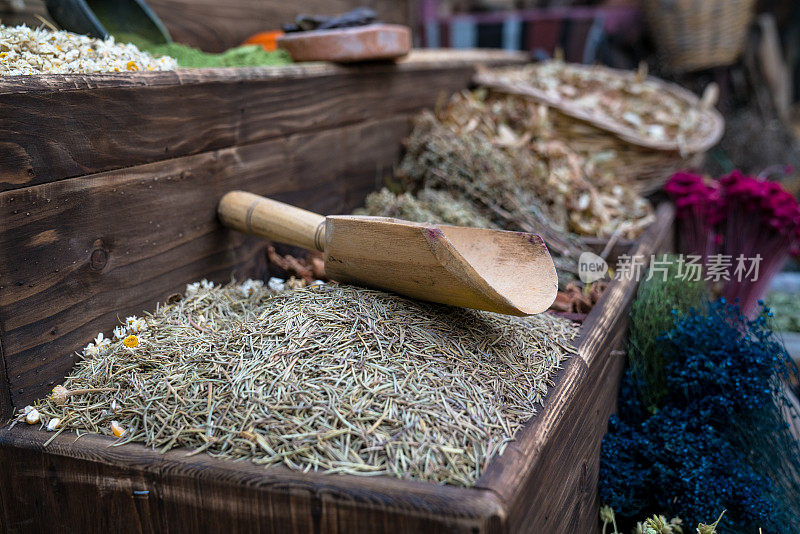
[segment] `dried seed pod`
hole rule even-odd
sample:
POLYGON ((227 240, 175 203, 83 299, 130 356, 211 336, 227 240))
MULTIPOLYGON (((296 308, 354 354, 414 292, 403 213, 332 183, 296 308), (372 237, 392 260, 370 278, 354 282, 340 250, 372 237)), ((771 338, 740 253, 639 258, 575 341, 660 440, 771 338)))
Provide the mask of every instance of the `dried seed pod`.
POLYGON ((55 402, 54 403, 60 406, 65 404, 67 400, 70 396, 83 394, 103 392, 114 391, 114 388, 99 388, 79 389, 70 391, 65 387, 61 385, 58 385, 53 388, 51 395, 51 399, 55 402))
POLYGON ((65 404, 68 397, 70 393, 68 389, 61 385, 58 385, 53 388, 51 395, 53 400, 57 405, 61 405, 65 404))

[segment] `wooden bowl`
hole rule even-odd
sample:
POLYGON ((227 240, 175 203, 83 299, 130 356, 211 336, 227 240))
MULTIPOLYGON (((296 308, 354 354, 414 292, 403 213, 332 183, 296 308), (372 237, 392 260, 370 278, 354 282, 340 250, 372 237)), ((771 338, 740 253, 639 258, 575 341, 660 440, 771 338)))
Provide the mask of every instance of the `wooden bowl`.
POLYGON ((278 47, 287 51, 295 62, 312 61, 326 61, 344 63, 378 60, 390 60, 406 56, 411 51, 411 32, 408 27, 399 25, 374 24, 366 26, 351 28, 290 33, 278 39, 278 47))

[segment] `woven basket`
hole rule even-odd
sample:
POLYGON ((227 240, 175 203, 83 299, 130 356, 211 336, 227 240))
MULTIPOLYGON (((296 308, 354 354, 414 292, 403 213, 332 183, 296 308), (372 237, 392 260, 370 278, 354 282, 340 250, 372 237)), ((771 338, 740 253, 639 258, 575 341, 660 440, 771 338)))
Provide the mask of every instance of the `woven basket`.
POLYGON ((665 59, 670 69, 677 72, 683 72, 733 64, 744 50, 748 28, 752 20, 755 0, 641 0, 640 4, 644 12, 647 23, 657 47, 665 59))
MULTIPOLYGON (((571 149, 588 156, 605 151, 613 151, 615 155, 614 174, 627 182, 635 191, 645 195, 659 190, 676 171, 701 165, 707 151, 720 140, 724 132, 724 118, 712 107, 717 97, 713 94, 716 86, 710 86, 702 100, 684 88, 652 77, 648 79, 657 84, 660 90, 673 95, 688 103, 703 114, 697 133, 680 146, 671 142, 658 142, 639 136, 635 131, 581 109, 576 109, 569 100, 555 99, 528 84, 514 82, 503 76, 503 69, 479 69, 473 80, 478 84, 499 92, 524 96, 548 107, 548 116, 559 137, 567 142, 571 149)), ((615 71, 624 77, 631 77, 635 74, 625 71, 615 71)))

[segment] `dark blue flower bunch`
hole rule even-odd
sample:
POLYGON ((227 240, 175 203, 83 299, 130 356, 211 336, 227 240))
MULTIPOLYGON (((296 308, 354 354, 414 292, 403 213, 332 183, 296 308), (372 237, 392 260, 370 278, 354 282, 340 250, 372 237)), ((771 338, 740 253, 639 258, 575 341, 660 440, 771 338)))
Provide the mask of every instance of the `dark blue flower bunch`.
POLYGON ((795 370, 782 345, 774 337, 768 326, 768 309, 752 322, 723 300, 709 304, 705 315, 693 310, 683 316, 675 316, 674 327, 658 339, 663 358, 668 395, 654 414, 641 404, 637 381, 628 370, 620 392, 618 414, 612 417, 603 443, 599 486, 602 500, 613 507, 619 517, 633 518, 656 513, 681 516, 688 525, 711 521, 725 509, 724 532, 791 532, 800 532, 800 451, 781 412, 789 409, 782 379, 795 370))

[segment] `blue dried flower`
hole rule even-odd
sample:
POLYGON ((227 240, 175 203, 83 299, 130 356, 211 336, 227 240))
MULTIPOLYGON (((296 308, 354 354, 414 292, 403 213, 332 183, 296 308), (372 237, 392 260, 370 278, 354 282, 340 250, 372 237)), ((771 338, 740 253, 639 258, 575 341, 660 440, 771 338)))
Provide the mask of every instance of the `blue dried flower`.
POLYGON ((795 371, 784 349, 769 330, 764 313, 752 321, 743 316, 736 305, 727 305, 722 299, 710 304, 705 314, 692 311, 676 319, 673 328, 658 340, 665 362, 665 376, 668 392, 667 401, 655 414, 648 411, 640 402, 638 378, 628 371, 623 379, 617 415, 610 417, 608 433, 603 440, 599 488, 602 500, 613 507, 622 520, 658 513, 679 515, 692 525, 727 510, 725 532, 786 532, 800 532, 800 483, 792 476, 800 467, 800 448, 789 432, 781 411, 789 406, 783 390, 784 378, 795 371))

